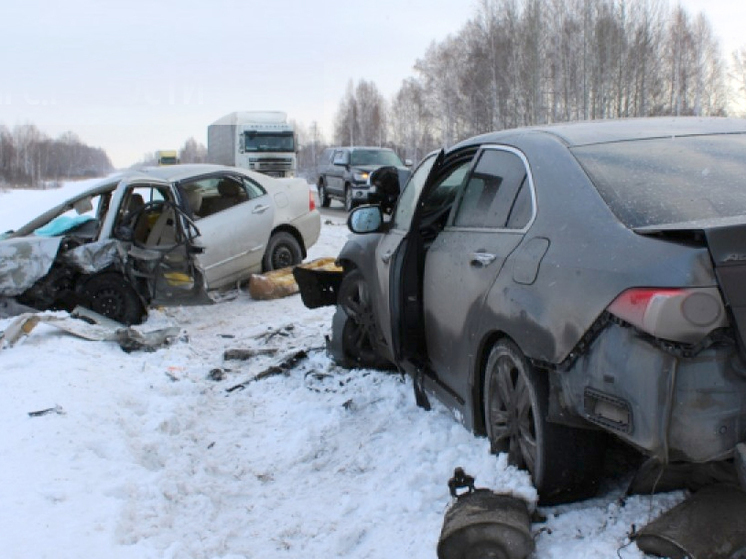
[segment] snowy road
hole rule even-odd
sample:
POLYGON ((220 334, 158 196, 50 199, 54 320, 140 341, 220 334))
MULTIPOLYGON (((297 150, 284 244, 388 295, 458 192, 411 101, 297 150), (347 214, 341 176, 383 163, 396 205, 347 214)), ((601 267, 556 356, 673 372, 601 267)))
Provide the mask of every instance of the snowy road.
MULTIPOLYGON (((178 342, 154 352, 123 352, 115 343, 82 341, 42 324, 14 348, 0 350, 0 437, 0 556, 7 559, 148 558, 411 558, 432 559, 449 496, 446 483, 457 465, 477 477, 477 484, 534 498, 527 476, 489 453, 487 441, 471 435, 440 405, 428 413, 415 406, 410 382, 396 374, 337 368, 321 350, 333 309, 306 310, 298 295, 276 301, 256 301, 238 290, 226 293, 221 303, 212 306, 173 308, 152 312, 144 329, 177 324, 183 331, 178 342), (249 382, 259 373, 301 349, 310 355, 287 373, 249 382), (275 352, 243 361, 223 359, 227 349, 268 349, 275 352), (56 407, 62 411, 32 418, 28 413, 56 407), (227 390, 246 381, 245 389, 227 390)), ((633 544, 625 548, 632 525, 640 526, 682 499, 683 493, 623 499, 623 482, 607 482, 601 496, 585 503, 541 510, 548 522, 534 526, 538 558, 644 557, 633 544)), ((321 240, 308 257, 336 256, 347 235, 343 217, 325 218, 321 240)), ((15 226, 13 208, 37 207, 24 192, 0 193, 0 230, 15 226)), ((0 331, 10 322, 0 319, 0 331)))

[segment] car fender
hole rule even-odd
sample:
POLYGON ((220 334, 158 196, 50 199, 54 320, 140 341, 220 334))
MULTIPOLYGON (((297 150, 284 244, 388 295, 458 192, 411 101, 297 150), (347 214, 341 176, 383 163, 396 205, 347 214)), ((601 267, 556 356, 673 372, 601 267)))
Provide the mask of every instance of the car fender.
POLYGON ((38 237, 31 236, 7 239, 0 242, 0 294, 11 297, 23 293, 48 273, 57 255, 63 237, 38 237))

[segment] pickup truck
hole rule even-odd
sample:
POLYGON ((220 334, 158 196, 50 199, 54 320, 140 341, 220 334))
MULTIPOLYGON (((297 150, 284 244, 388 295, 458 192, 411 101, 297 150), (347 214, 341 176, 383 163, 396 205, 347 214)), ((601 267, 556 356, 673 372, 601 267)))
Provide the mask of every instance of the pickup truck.
POLYGON ((399 184, 405 184, 409 176, 411 164, 409 160, 403 163, 397 154, 392 149, 375 147, 333 147, 324 151, 318 172, 317 184, 320 203, 324 207, 328 207, 333 198, 343 202, 348 212, 358 205, 364 203, 372 203, 380 201, 376 191, 376 185, 371 182, 370 178, 373 171, 383 167, 390 167, 395 168, 399 175, 399 184))

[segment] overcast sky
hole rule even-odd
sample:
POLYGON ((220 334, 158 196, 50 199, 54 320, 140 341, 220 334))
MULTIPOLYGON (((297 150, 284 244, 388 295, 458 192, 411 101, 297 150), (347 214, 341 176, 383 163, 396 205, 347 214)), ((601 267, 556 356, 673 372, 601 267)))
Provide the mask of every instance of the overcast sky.
MULTIPOLYGON (((330 123, 349 80, 371 79, 388 99, 399 87, 402 80, 413 75, 413 65, 431 43, 458 31, 475 11, 478 0, 127 0, 65 0, 10 0, 0 22, 0 123, 10 127, 31 122, 51 137, 72 129, 86 144, 105 148, 115 166, 128 166, 157 149, 178 149, 190 135, 205 144, 207 125, 235 110, 282 110, 305 126, 316 120, 330 140, 330 123)), ((681 0, 692 15, 704 11, 727 52, 745 44, 746 3, 741 0, 681 0)))

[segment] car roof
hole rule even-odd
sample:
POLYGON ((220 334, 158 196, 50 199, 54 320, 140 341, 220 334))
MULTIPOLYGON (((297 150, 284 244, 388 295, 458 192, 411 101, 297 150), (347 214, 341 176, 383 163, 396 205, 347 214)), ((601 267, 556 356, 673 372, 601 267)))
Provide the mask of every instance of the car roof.
POLYGON ((186 178, 217 172, 234 171, 245 173, 245 169, 239 169, 222 165, 208 164, 185 164, 183 165, 169 165, 153 167, 146 167, 136 170, 135 173, 157 178, 171 182, 176 182, 186 178))
POLYGON ((746 119, 715 117, 652 117, 615 120, 603 120, 556 124, 512 129, 484 134, 461 142, 453 148, 477 144, 506 142, 520 135, 527 135, 536 133, 552 135, 569 147, 596 144, 679 136, 737 133, 746 133, 746 119))

